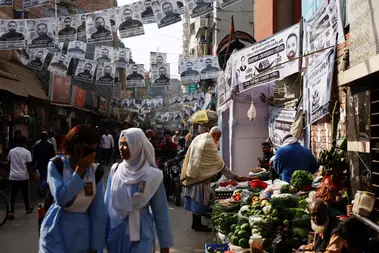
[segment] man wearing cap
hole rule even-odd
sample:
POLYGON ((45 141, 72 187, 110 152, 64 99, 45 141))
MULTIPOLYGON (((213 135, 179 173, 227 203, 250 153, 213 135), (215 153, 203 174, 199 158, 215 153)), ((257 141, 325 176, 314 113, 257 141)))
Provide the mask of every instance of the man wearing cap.
POLYGON ((172 138, 172 142, 176 144, 180 143, 179 142, 179 133, 180 132, 176 131, 174 136, 172 138))
POLYGON ((304 170, 309 172, 313 174, 318 170, 319 166, 315 158, 309 149, 306 148, 301 145, 296 138, 289 133, 283 134, 281 147, 276 151, 274 162, 274 169, 276 173, 280 175, 280 179, 289 183, 291 179, 293 173, 297 170, 304 170))

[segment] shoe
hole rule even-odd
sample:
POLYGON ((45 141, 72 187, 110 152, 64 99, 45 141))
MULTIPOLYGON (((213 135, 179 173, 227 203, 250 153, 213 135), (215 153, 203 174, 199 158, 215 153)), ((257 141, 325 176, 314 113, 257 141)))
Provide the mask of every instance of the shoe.
POLYGON ((34 207, 32 204, 29 209, 29 210, 26 211, 26 214, 31 214, 33 212, 34 208, 34 207))
POLYGON ((199 215, 193 214, 193 216, 192 229, 196 231, 197 232, 210 232, 213 230, 207 226, 202 224, 201 221, 201 216, 199 215))

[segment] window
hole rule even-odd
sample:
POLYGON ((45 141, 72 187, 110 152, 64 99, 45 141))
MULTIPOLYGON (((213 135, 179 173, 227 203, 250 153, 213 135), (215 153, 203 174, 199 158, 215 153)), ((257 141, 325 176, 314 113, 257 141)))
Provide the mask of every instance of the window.
POLYGON ((195 34, 195 23, 192 23, 190 26, 190 33, 191 35, 195 34))

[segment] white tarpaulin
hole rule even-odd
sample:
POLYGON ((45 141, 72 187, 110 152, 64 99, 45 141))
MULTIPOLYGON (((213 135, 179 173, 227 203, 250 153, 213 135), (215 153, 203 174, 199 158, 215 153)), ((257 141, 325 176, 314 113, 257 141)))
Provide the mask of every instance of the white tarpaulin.
POLYGON ((281 137, 284 133, 288 133, 291 131, 291 127, 296 117, 296 110, 289 110, 279 107, 269 107, 269 112, 268 127, 269 137, 274 147, 276 148, 280 147, 281 143, 281 137))

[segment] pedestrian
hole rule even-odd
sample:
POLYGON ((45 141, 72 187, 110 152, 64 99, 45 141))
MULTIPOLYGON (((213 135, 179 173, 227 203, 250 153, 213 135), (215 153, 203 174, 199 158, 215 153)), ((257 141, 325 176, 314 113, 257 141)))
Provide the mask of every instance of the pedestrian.
POLYGON ((17 147, 16 140, 18 137, 22 136, 22 134, 20 130, 15 130, 14 134, 14 138, 10 140, 9 144, 9 148, 12 149, 16 147, 17 147))
POLYGON ((163 173, 155 167, 155 154, 154 149, 142 130, 138 128, 131 128, 122 131, 119 139, 120 153, 123 160, 120 164, 113 164, 108 180, 105 200, 108 226, 107 233, 107 249, 109 253, 129 252, 127 253, 154 252, 155 244, 155 234, 157 234, 160 246, 160 252, 165 253, 169 253, 169 248, 173 246, 173 237, 168 212, 168 205, 165 191, 163 183, 163 173))
POLYGON ((103 154, 103 162, 106 162, 104 163, 109 164, 112 156, 112 152, 114 147, 114 141, 113 136, 109 134, 109 130, 107 128, 104 135, 102 135, 101 140, 101 146, 103 154))
POLYGON ((49 252, 60 253, 93 253, 105 248, 105 237, 106 225, 104 204, 103 177, 104 172, 103 168, 93 163, 96 153, 96 148, 98 139, 95 131, 87 125, 78 125, 69 131, 65 137, 62 144, 62 151, 64 151, 64 155, 55 157, 48 165, 48 176, 47 180, 49 184, 51 194, 54 199, 53 203, 48 210, 41 224, 39 244, 39 253, 45 253, 49 252))
POLYGON ((174 135, 173 137, 172 135, 172 142, 176 144, 179 144, 179 133, 177 130, 174 135))
POLYGON ((48 134, 48 140, 53 144, 56 155, 57 153, 57 143, 55 137, 54 139, 54 135, 52 131, 49 131, 48 134))
POLYGON ((30 152, 25 148, 26 144, 26 137, 21 135, 14 139, 16 147, 10 150, 8 155, 8 159, 10 162, 10 172, 9 176, 10 190, 10 203, 9 220, 14 220, 15 218, 14 211, 15 213, 15 203, 18 191, 21 187, 25 208, 26 214, 31 214, 35 206, 30 205, 29 190, 29 176, 32 175, 31 171, 32 167, 32 157, 30 152))
POLYGON ((39 171, 40 179, 40 186, 38 190, 38 191, 42 198, 44 195, 43 191, 44 189, 44 185, 46 184, 47 172, 48 162, 49 164, 50 159, 54 157, 56 153, 55 152, 53 144, 49 141, 48 140, 48 134, 46 131, 42 131, 40 135, 40 139, 35 145, 33 153, 32 165, 34 169, 39 171))

